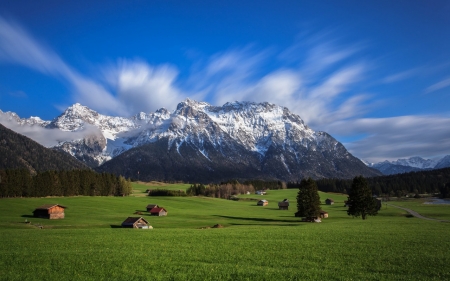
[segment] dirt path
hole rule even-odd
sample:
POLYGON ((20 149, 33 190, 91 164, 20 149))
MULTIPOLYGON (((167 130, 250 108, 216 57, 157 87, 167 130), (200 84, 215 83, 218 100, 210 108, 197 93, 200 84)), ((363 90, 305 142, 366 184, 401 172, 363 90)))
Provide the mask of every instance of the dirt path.
POLYGON ((390 204, 386 204, 389 206, 395 207, 401 209, 402 209, 408 212, 415 217, 422 219, 435 221, 444 222, 450 222, 450 221, 446 220, 443 220, 431 218, 425 217, 414 211, 410 209, 394 205, 390 204))

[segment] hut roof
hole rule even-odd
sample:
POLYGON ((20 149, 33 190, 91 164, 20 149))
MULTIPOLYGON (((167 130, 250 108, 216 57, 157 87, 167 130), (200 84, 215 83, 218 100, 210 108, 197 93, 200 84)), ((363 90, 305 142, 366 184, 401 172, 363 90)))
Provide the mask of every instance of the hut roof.
POLYGON ((285 207, 289 206, 289 202, 287 201, 281 201, 283 202, 279 202, 278 205, 278 206, 282 207, 285 206, 285 207))
POLYGON ((129 217, 121 224, 124 225, 133 225, 133 224, 141 219, 142 220, 146 223, 148 224, 150 222, 146 221, 143 217, 129 217))
POLYGON ((46 204, 42 205, 35 209, 38 210, 47 210, 52 208, 53 207, 58 206, 65 209, 66 207, 67 209, 67 207, 57 204, 46 204))
POLYGON ((330 198, 325 199, 332 202, 334 202, 334 200, 330 198))
POLYGON ((158 205, 156 204, 151 204, 147 205, 147 208, 155 208, 156 207, 157 209, 158 205))
POLYGON ((167 211, 166 209, 161 207, 160 208, 156 208, 156 207, 152 209, 151 208, 150 213, 159 213, 164 210, 164 211, 168 212, 167 211))
POLYGON ((328 212, 322 210, 321 209, 320 214, 328 214, 328 212))
POLYGON ((267 200, 263 199, 258 202, 269 202, 267 200))

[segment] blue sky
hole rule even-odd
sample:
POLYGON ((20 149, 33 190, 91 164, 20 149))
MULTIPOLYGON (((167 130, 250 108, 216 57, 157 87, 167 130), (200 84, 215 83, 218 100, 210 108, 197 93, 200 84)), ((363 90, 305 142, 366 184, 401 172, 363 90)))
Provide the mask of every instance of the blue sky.
POLYGON ((231 101, 267 101, 285 106, 302 117, 311 128, 328 132, 344 144, 356 156, 368 162, 417 156, 431 158, 450 154, 450 2, 445 0, 421 1, 410 0, 383 1, 197 1, 37 1, 3 0, 0 4, 0 110, 16 112, 21 117, 38 116, 47 121, 57 116, 69 105, 78 102, 104 114, 130 116, 142 111, 150 112, 162 107, 173 110, 179 102, 188 97, 218 105, 231 101))

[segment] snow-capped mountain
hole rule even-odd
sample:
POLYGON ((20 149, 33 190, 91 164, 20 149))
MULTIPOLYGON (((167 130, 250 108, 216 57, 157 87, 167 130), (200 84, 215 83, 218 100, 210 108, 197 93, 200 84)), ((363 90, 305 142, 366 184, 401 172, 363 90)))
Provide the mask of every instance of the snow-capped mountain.
MULTIPOLYGON (((120 155, 123 163, 123 157, 142 157, 158 147, 164 147, 168 157, 188 158, 199 165, 196 169, 204 169, 216 172, 221 169, 221 163, 228 163, 226 168, 235 172, 224 176, 237 175, 236 166, 242 171, 248 170, 252 176, 264 175, 268 178, 297 180, 303 176, 322 177, 351 177, 357 175, 378 175, 375 171, 365 166, 361 161, 350 154, 345 147, 325 132, 316 132, 309 128, 298 115, 291 113, 287 108, 268 103, 234 102, 219 106, 213 106, 207 103, 187 99, 178 105, 176 111, 170 112, 163 108, 153 113, 141 113, 129 118, 105 116, 79 104, 67 108, 65 112, 50 122, 37 119, 21 119, 12 113, 8 113, 20 125, 33 124, 44 128, 74 133, 75 138, 68 140, 60 140, 55 147, 69 153, 93 167, 112 161, 109 165, 104 164, 103 170, 112 165, 118 169, 112 160, 120 155), (141 151, 146 144, 149 151, 141 151), (141 156, 133 150, 139 148, 141 156)), ((170 170, 168 166, 164 166, 161 161, 172 161, 164 156, 157 158, 152 160, 165 170, 170 170)), ((117 172, 131 176, 137 175, 128 173, 125 169, 132 170, 140 164, 135 162, 133 167, 128 166, 117 172)), ((161 178, 168 179, 167 175, 161 178)))
POLYGON ((406 159, 399 159, 394 161, 390 161, 386 160, 382 162, 376 163, 366 164, 370 167, 377 169, 385 175, 389 175, 423 170, 438 169, 443 168, 450 167, 450 155, 443 157, 445 158, 434 160, 430 159, 426 159, 419 157, 413 157, 406 159))

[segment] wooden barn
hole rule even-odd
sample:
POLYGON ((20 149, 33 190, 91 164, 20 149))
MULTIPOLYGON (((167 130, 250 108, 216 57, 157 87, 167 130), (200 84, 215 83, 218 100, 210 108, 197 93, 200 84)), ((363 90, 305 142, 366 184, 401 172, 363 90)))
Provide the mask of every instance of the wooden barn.
POLYGON ((58 204, 45 204, 35 209, 33 212, 34 217, 44 218, 53 219, 63 219, 65 216, 64 209, 68 207, 66 207, 58 204))
POLYGON ((124 228, 131 228, 148 229, 153 227, 149 226, 149 222, 143 218, 141 217, 129 217, 120 225, 124 228))
POLYGON ((263 199, 264 200, 259 200, 257 204, 259 206, 264 206, 268 205, 268 201, 263 199))
POLYGON ((158 205, 156 204, 148 204, 146 208, 149 213, 153 208, 158 208, 158 205))
POLYGON ((320 218, 328 218, 328 212, 321 210, 320 213, 320 218))
POLYGON ((333 205, 334 204, 334 200, 330 198, 327 198, 325 201, 326 204, 329 205, 333 205))
POLYGON ((288 210, 289 205, 289 201, 288 199, 284 199, 284 200, 278 203, 279 209, 280 210, 288 210))
POLYGON ((153 216, 167 216, 168 213, 166 209, 161 207, 156 207, 150 210, 150 214, 153 216))

